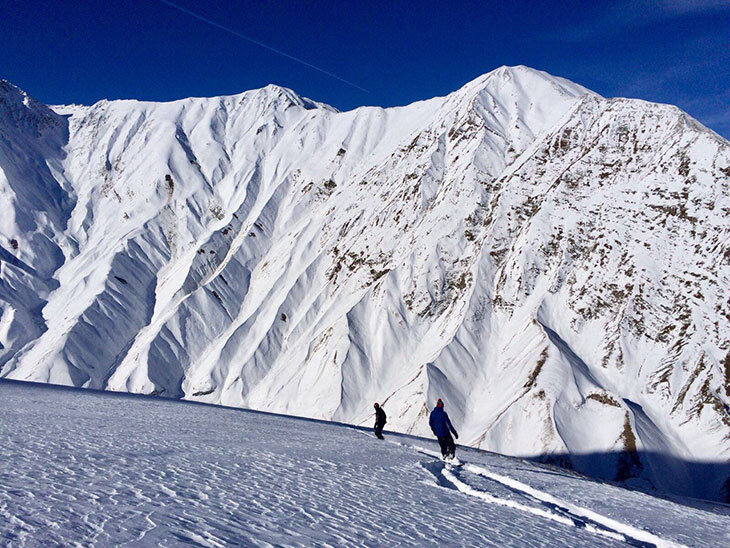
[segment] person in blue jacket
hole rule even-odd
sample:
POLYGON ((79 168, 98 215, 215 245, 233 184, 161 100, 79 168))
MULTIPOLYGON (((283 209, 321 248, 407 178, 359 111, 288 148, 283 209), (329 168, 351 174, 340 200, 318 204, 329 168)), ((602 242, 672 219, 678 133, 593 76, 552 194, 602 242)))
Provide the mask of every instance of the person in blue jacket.
POLYGON ((452 424, 447 414, 443 409, 444 405, 442 400, 439 397, 436 406, 430 414, 429 423, 431 429, 438 440, 441 448, 442 456, 450 459, 455 457, 455 444, 453 439, 451 433, 458 439, 458 434, 452 424))

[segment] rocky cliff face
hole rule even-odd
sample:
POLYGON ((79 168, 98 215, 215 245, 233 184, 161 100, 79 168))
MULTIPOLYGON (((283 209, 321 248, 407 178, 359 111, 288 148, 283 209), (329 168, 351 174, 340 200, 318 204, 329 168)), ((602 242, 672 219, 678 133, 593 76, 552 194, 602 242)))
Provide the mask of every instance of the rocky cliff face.
POLYGON ((573 83, 524 67, 504 67, 483 76, 450 95, 398 108, 364 108, 342 113, 273 85, 237 96, 158 103, 106 100, 90 107, 44 107, 8 83, 0 84, 0 192, 5 214, 0 221, 1 255, 0 377, 151 394, 359 423, 369 422, 373 400, 384 402, 391 428, 426 435, 428 409, 442 396, 464 443, 515 455, 606 453, 599 468, 574 458, 574 466, 605 477, 642 477, 660 487, 672 483, 691 495, 721 496, 723 473, 690 478, 682 460, 730 459, 730 144, 673 107, 625 99, 604 99, 573 83))

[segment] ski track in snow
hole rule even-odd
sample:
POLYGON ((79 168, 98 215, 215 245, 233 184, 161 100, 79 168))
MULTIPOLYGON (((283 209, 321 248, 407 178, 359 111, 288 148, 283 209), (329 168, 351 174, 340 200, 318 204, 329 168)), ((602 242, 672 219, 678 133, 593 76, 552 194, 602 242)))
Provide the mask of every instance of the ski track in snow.
POLYGON ((572 519, 577 521, 587 528, 593 528, 597 533, 617 536, 638 545, 644 543, 653 544, 659 547, 678 547, 683 545, 665 540, 649 532, 644 531, 604 516, 592 511, 563 501, 511 478, 494 473, 482 467, 468 465, 467 470, 486 477, 542 502, 549 506, 553 506, 567 513, 572 519))
POLYGON ((351 428, 307 420, 163 400, 0 382, 0 448, 0 545, 7 546, 326 546, 541 546, 694 545, 728 545, 729 516, 693 508, 575 476, 552 473, 544 467, 477 451, 459 451, 469 461, 453 468, 433 459, 435 443, 391 434, 386 444, 351 428), (589 507, 565 493, 564 488, 580 493, 599 490, 602 503, 589 507), (529 486, 523 475, 550 479, 554 490, 529 486), (654 533, 647 533, 628 523, 629 514, 638 515, 654 533), (621 516, 610 513, 622 507, 621 516))
MULTIPOLYGON (((481 499, 489 503, 513 508, 561 523, 581 527, 585 527, 588 531, 637 546, 680 547, 684 545, 665 540, 653 534, 603 516, 595 512, 563 501, 549 494, 542 492, 512 478, 493 473, 485 468, 471 464, 461 465, 451 465, 448 461, 442 465, 432 466, 425 466, 425 468, 437 474, 441 474, 448 482, 461 492, 481 499), (475 488, 461 479, 457 471, 462 468, 469 472, 486 477, 531 500, 537 501, 545 508, 525 505, 514 501, 496 497, 492 494, 475 488)), ((421 447, 415 447, 418 451, 432 457, 440 458, 439 454, 421 447)))

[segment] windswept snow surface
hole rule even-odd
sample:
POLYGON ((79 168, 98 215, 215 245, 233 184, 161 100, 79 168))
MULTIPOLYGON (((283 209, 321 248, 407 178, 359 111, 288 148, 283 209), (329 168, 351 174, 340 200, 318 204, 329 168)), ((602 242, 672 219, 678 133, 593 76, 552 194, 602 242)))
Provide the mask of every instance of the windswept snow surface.
POLYGON ((314 546, 725 546, 730 543, 730 508, 720 505, 688 506, 591 480, 553 468, 474 450, 459 449, 462 466, 451 466, 434 457, 436 445, 429 440, 389 434, 383 443, 366 432, 342 425, 192 403, 1 381, 0 448, 0 543, 4 546, 314 546))
POLYGON ((48 108, 6 81, 0 87, 0 377, 200 401, 359 424, 368 421, 374 400, 388 403, 390 428, 420 436, 428 433, 424 417, 437 397, 445 398, 465 444, 515 456, 559 455, 564 464, 607 479, 639 478, 648 485, 678 494, 725 500, 730 491, 730 144, 674 107, 635 100, 603 98, 578 85, 527 67, 500 67, 448 95, 396 108, 365 107, 344 113, 275 85, 227 97, 185 99, 168 103, 105 100, 93 105, 48 108), (701 476, 682 463, 714 461, 701 476), (596 463, 588 454, 614 455, 596 463))

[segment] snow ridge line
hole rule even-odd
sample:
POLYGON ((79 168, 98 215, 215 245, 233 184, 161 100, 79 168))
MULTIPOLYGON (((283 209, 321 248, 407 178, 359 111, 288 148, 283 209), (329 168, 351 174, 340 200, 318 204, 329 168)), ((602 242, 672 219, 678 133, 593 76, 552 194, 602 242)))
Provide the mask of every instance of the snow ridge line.
MULTIPOLYGON (((507 487, 525 494, 544 503, 553 505, 580 519, 588 519, 621 535, 646 543, 650 543, 660 548, 688 548, 684 545, 666 540, 651 533, 597 513, 593 511, 562 500, 512 478, 491 472, 485 468, 471 464, 466 464, 464 468, 468 471, 495 481, 507 487)), ((602 533, 605 531, 596 531, 602 533)))

